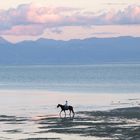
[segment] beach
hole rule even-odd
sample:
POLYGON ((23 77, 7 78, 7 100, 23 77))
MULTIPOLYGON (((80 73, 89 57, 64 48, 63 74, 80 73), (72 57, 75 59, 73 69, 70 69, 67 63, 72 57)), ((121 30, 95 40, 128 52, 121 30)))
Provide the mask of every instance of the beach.
POLYGON ((136 140, 140 137, 139 133, 140 127, 140 101, 139 94, 102 94, 97 94, 63 93, 59 93, 36 90, 12 90, 8 91, 3 89, 0 93, 0 107, 1 111, 0 116, 0 126, 1 124, 0 132, 0 139, 7 140, 7 139, 22 140, 45 140, 49 139, 66 140, 79 140, 77 139, 86 140, 94 140, 121 139, 131 139, 135 138, 136 140), (67 116, 65 118, 63 112, 61 119, 59 115, 60 109, 56 107, 58 103, 64 104, 66 97, 69 101, 69 105, 73 105, 75 112, 75 118, 69 117, 69 112, 67 112, 67 116))
POLYGON ((121 140, 128 139, 138 139, 139 133, 138 135, 140 123, 139 117, 140 97, 140 64, 99 64, 95 65, 30 65, 0 66, 0 132, 0 139, 5 140, 11 139, 12 140, 45 140, 49 139, 68 140, 98 140, 117 139, 121 140), (66 117, 62 111, 61 119, 59 115, 61 109, 56 107, 59 104, 65 104, 66 99, 69 105, 73 106, 75 113, 74 118, 70 118, 68 110, 66 117))

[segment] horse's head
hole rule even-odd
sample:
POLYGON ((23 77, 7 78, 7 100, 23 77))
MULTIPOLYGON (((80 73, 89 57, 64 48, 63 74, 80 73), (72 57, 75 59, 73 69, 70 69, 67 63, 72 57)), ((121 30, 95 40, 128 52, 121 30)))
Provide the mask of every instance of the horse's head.
POLYGON ((60 107, 60 103, 59 105, 58 103, 57 108, 60 107))

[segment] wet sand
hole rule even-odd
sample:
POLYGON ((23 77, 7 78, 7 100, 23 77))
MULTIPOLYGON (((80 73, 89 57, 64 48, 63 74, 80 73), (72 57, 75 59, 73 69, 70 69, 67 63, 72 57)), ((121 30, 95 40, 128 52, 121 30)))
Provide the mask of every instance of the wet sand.
POLYGON ((50 115, 36 116, 35 118, 14 116, 0 115, 0 126, 1 124, 0 133, 0 139, 6 140, 10 139, 15 140, 67 140, 102 140, 112 139, 110 140, 125 140, 123 139, 132 140, 139 140, 140 136, 140 107, 138 106, 136 107, 122 108, 105 111, 82 111, 76 112, 75 117, 73 118, 68 117, 64 117, 60 118, 59 116, 55 115, 50 115))

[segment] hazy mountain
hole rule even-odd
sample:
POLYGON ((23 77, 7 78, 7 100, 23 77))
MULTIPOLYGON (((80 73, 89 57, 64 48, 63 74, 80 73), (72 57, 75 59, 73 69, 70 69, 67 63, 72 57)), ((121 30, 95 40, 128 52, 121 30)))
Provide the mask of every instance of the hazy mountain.
POLYGON ((66 41, 47 39, 41 38, 35 41, 25 41, 14 44, 11 43, 2 38, 0 38, 0 64, 88 64, 101 63, 126 62, 140 62, 140 37, 117 37, 115 38, 88 38, 83 40, 77 39, 66 41))
POLYGON ((11 43, 4 39, 5 38, 0 37, 0 47, 2 47, 4 45, 11 45, 11 43))

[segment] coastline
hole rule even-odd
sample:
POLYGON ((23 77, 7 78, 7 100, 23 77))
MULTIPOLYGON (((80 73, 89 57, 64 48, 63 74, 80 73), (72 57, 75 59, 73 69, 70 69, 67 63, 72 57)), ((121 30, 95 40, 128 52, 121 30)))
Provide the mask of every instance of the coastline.
POLYGON ((74 139, 77 140, 81 139, 82 140, 121 140, 121 136, 124 139, 129 139, 134 137, 136 140, 139 136, 140 124, 140 94, 123 94, 99 93, 101 94, 93 93, 94 94, 89 93, 85 94, 81 93, 72 93, 52 92, 44 90, 0 90, 0 111, 1 109, 0 118, 0 125, 2 126, 0 129, 0 139, 7 140, 7 139, 22 140, 66 140, 64 139, 70 140, 74 139), (74 118, 70 118, 68 115, 68 111, 66 119, 62 113, 62 118, 59 117, 60 110, 55 107, 59 103, 63 103, 67 99, 70 105, 73 105, 76 114, 74 118))

